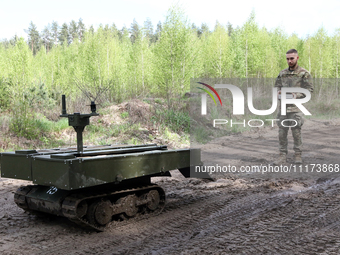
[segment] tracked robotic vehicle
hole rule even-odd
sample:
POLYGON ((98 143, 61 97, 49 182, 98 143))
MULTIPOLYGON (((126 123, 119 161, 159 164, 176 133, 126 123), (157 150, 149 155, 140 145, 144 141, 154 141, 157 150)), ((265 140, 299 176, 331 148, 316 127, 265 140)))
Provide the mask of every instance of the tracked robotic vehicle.
POLYGON ((1 153, 1 177, 32 181, 34 185, 20 187, 14 194, 14 201, 22 209, 33 212, 37 211, 65 217, 82 226, 102 231, 113 221, 119 222, 137 215, 143 215, 159 213, 165 207, 165 192, 160 186, 151 183, 151 177, 160 176, 171 176, 169 171, 177 169, 186 177, 190 177, 190 167, 201 164, 200 149, 190 149, 168 150, 166 146, 160 146, 155 144, 129 145, 83 146, 83 130, 89 123, 90 117, 97 116, 95 103, 91 101, 91 113, 87 114, 76 113, 67 115, 65 97, 62 96, 62 112, 60 116, 68 118, 69 125, 73 127, 77 134, 77 148, 61 148, 38 150, 18 150, 14 152, 1 153))

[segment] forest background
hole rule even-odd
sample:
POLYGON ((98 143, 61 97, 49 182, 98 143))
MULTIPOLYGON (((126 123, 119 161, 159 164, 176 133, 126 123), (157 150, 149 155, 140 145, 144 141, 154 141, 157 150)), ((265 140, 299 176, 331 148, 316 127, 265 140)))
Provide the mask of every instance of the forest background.
MULTIPOLYGON (((260 28, 256 22, 255 13, 251 13, 247 21, 240 27, 217 23, 212 30, 204 23, 199 26, 189 23, 185 13, 176 5, 169 9, 164 21, 158 23, 155 32, 149 19, 142 26, 134 20, 130 28, 118 29, 115 24, 100 25, 97 30, 92 27, 86 28, 82 20, 65 23, 60 26, 55 22, 46 26, 40 33, 32 21, 27 30, 28 40, 14 36, 11 40, 4 39, 0 44, 0 126, 3 132, 29 139, 41 139, 41 134, 50 130, 57 131, 67 127, 66 121, 59 122, 60 102, 61 94, 66 94, 70 110, 85 111, 85 101, 96 100, 103 107, 133 99, 138 99, 155 102, 164 107, 158 107, 153 114, 153 122, 162 123, 174 132, 188 134, 190 119, 185 94, 190 91, 190 78, 275 78, 281 70, 287 67, 285 52, 293 47, 298 50, 300 58, 299 65, 310 71, 314 79, 318 79, 315 106, 323 114, 339 115, 339 93, 338 89, 340 60, 340 28, 330 36, 323 27, 305 38, 300 38, 295 34, 288 35, 280 28, 269 30, 264 27, 260 28), (324 78, 332 81, 322 84, 324 78)), ((10 149, 9 143, 2 143, 0 150, 10 149)), ((122 118, 130 113, 122 112, 122 118)))

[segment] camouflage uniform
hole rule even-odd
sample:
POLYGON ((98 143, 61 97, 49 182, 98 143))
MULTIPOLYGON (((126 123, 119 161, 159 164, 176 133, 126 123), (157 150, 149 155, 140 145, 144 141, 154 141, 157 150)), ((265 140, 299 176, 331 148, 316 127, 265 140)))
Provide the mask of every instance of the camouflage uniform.
MULTIPOLYGON (((288 150, 287 151, 288 140, 287 138, 289 127, 285 127, 281 124, 283 120, 288 119, 294 119, 297 123, 296 127, 291 127, 294 140, 294 149, 295 153, 302 153, 302 148, 301 127, 304 122, 303 118, 303 114, 298 107, 293 104, 287 104, 286 109, 286 115, 281 115, 281 100, 279 100, 280 103, 277 118, 278 119, 277 124, 279 127, 279 145, 280 153, 284 153, 287 154, 288 150)), ((281 71, 278 76, 275 83, 275 87, 278 87, 278 91, 283 87, 299 87, 304 88, 308 90, 312 93, 313 91, 313 87, 310 73, 305 69, 297 65, 293 71, 288 68, 281 71)), ((285 121, 283 125, 290 126, 294 126, 296 122, 292 121, 285 121)), ((296 98, 302 98, 306 96, 301 93, 296 93, 296 98)))

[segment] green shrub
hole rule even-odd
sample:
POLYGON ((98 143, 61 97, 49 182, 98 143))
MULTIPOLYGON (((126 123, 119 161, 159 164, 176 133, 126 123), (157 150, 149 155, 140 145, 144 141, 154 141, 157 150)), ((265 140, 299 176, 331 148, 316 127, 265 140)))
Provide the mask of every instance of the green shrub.
POLYGON ((158 122, 159 124, 163 124, 169 127, 172 131, 177 133, 184 132, 189 133, 190 129, 190 117, 188 113, 183 111, 170 109, 165 109, 167 110, 158 110, 156 111, 156 115, 152 118, 154 122, 158 122))
POLYGON ((30 112, 25 114, 25 113, 16 113, 12 118, 10 124, 10 130, 16 134, 16 135, 25 137, 29 139, 36 139, 51 132, 58 132, 68 127, 68 120, 65 118, 60 119, 58 122, 50 121, 44 116, 40 114, 35 114, 30 112))

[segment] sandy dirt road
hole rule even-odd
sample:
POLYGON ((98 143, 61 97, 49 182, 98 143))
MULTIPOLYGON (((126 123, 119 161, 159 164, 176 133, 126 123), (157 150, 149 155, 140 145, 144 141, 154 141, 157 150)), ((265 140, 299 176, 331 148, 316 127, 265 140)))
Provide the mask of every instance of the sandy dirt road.
MULTIPOLYGON (((140 220, 132 219, 111 227, 105 232, 86 231, 64 218, 44 215, 39 217, 25 212, 16 206, 13 200, 13 193, 20 186, 29 182, 5 179, 0 179, 0 254, 170 254, 340 254, 340 183, 339 172, 286 174, 244 174, 214 173, 215 182, 198 179, 186 179, 180 175, 178 171, 172 171, 172 177, 153 178, 153 182, 161 186, 167 194, 167 202, 162 214, 140 220)), ((277 128, 272 128, 215 139, 202 147, 202 158, 206 164, 231 164, 238 168, 245 165, 266 164, 274 160, 277 153, 277 128)), ((331 164, 339 163, 340 135, 340 124, 335 121, 315 121, 309 120, 303 128, 305 151, 303 158, 306 164, 331 164)), ((288 165, 293 161, 291 147, 290 152, 288 165)))

